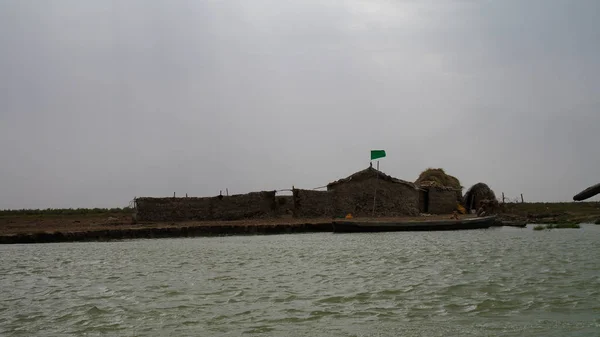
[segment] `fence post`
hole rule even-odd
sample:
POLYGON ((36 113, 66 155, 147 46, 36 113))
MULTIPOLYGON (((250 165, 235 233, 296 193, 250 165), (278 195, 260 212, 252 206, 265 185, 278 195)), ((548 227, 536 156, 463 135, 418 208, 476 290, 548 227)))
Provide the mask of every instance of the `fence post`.
POLYGON ((505 203, 505 196, 503 191, 502 194, 502 203, 505 203))
POLYGON ((523 193, 522 195, 521 193, 521 200, 523 204, 524 202, 523 193))

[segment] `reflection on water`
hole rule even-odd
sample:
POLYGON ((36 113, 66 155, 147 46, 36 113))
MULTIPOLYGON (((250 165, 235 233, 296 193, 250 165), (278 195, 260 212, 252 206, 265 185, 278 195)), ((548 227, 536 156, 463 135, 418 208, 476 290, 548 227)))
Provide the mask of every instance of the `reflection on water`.
POLYGON ((199 336, 255 334, 289 336, 524 336, 600 336, 600 226, 589 225, 582 228, 536 232, 530 229, 505 228, 473 231, 357 234, 315 234, 148 240, 102 243, 76 243, 0 246, 0 336, 104 335, 109 336, 199 336))

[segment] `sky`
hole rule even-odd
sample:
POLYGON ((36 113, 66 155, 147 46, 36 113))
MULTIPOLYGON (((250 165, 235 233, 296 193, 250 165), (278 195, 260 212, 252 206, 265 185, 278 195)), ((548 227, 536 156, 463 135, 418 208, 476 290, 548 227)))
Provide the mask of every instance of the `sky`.
POLYGON ((379 162, 382 172, 412 182, 427 167, 440 167, 459 178, 465 189, 478 182, 486 182, 495 192, 513 200, 522 193, 526 201, 568 201, 581 190, 600 181, 600 6, 599 0, 406 1, 316 0, 181 0, 64 0, 42 1, 0 0, 0 209, 127 206, 135 196, 214 196, 228 189, 230 194, 295 188, 315 188, 368 167, 371 149, 385 149, 388 156, 379 162))

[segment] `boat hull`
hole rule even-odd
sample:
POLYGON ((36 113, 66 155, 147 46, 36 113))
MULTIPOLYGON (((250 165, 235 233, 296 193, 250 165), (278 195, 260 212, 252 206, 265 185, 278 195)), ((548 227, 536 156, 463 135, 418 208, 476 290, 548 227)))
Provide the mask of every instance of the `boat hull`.
POLYGON ((391 222, 363 221, 333 221, 333 232, 338 233, 376 232, 412 231, 441 231, 464 230, 484 229, 490 227, 494 224, 496 217, 493 216, 456 220, 421 221, 391 222))
POLYGON ((587 188, 576 195, 573 198, 574 201, 582 201, 590 198, 600 193, 600 183, 598 184, 597 184, 587 188))

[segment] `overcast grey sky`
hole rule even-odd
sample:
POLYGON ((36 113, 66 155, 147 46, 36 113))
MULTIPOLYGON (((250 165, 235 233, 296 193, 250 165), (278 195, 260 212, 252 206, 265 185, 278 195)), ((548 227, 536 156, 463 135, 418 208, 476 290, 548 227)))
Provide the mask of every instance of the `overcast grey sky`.
POLYGON ((226 188, 235 193, 296 187, 315 188, 369 166, 369 150, 386 149, 388 156, 380 162, 382 171, 412 182, 426 167, 442 167, 460 179, 465 188, 481 181, 513 198, 522 193, 530 201, 566 201, 582 189, 600 181, 600 1, 506 1, 428 1, 226 0, 222 1, 92 0, 64 0, 42 1, 0 0, 0 208, 93 207, 125 206, 135 196, 184 195, 211 196, 226 188))

